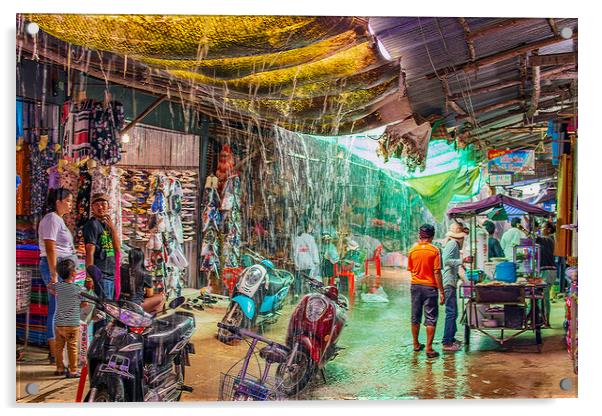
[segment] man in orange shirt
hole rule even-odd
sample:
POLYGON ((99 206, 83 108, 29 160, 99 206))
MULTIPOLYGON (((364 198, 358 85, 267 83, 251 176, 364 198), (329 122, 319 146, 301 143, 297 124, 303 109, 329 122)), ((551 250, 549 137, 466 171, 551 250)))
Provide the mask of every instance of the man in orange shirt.
POLYGON ((435 233, 434 227, 429 224, 423 224, 419 230, 419 242, 408 252, 408 269, 412 274, 411 287, 411 316, 414 351, 421 351, 425 346, 419 343, 418 338, 423 309, 425 317, 424 323, 427 335, 426 353, 428 358, 435 358, 439 356, 438 352, 433 350, 432 346, 438 314, 437 298, 439 294, 439 302, 442 306, 446 300, 443 289, 441 269, 441 258, 439 249, 431 244, 435 233))

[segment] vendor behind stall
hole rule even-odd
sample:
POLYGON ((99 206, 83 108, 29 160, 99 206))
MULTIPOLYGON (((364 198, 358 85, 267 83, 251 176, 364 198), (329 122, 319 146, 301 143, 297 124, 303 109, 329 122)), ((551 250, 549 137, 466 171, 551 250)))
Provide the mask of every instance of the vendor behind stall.
POLYGON ((488 259, 490 262, 492 258, 501 258, 505 257, 504 252, 500 243, 494 236, 495 231, 496 229, 495 224, 491 221, 484 221, 483 226, 489 234, 488 241, 488 259))
POLYGON ((521 222, 520 218, 516 217, 511 220, 511 228, 506 231, 503 235, 500 242, 502 248, 504 252, 505 256, 509 261, 513 261, 513 248, 521 243, 519 241, 527 236, 519 228, 521 222))
POLYGON ((555 241, 553 237, 555 230, 554 226, 551 222, 545 221, 541 227, 541 236, 536 237, 536 243, 540 245, 540 264, 541 276, 547 285, 544 294, 546 317, 546 321, 549 325, 549 317, 551 305, 550 302, 550 292, 551 286, 555 283, 557 275, 555 258, 554 257, 554 251, 555 241))

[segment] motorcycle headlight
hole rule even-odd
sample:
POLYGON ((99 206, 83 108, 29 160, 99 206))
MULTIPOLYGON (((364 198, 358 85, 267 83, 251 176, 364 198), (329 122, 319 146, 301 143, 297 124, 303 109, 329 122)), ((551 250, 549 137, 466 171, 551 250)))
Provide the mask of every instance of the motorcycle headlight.
POLYGON ((306 308, 306 316, 309 321, 314 322, 318 320, 323 314, 327 308, 327 304, 324 300, 319 297, 312 297, 308 302, 306 308))
POLYGON ((248 287, 251 287, 258 283, 262 277, 263 277, 264 273, 262 269, 258 267, 251 267, 242 275, 241 279, 241 283, 248 287))
POLYGON ((111 303, 105 303, 104 306, 106 313, 110 315, 113 318, 119 321, 125 325, 129 327, 149 327, 152 323, 152 318, 131 310, 123 308, 111 303))

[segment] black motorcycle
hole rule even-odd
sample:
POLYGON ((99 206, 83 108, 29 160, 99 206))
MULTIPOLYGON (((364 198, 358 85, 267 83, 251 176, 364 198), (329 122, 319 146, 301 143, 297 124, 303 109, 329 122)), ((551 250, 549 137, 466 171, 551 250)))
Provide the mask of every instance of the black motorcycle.
MULTIPOLYGON (((154 317, 145 312, 140 305, 125 300, 115 301, 102 300, 94 296, 82 293, 82 296, 94 302, 99 310, 110 317, 109 322, 96 333, 88 351, 88 361, 90 389, 84 401, 89 402, 146 402, 179 401, 183 391, 191 392, 192 388, 184 384, 185 379, 185 366, 190 366, 188 354, 194 352, 194 345, 189 341, 195 329, 195 321, 193 313, 179 311, 154 317)), ((170 302, 169 308, 173 310, 185 302, 185 298, 179 297, 170 302)))

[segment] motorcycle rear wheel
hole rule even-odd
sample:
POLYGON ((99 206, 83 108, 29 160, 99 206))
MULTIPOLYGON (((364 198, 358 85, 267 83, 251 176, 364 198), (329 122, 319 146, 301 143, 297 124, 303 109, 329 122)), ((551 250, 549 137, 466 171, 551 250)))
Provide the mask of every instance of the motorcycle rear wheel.
POLYGON ((316 367, 311 359, 307 350, 303 347, 299 345, 291 362, 291 366, 289 368, 286 363, 280 364, 277 369, 277 378, 281 383, 280 385, 282 390, 286 396, 291 397, 295 396, 305 388, 315 373, 316 367))
MULTIPOLYGON (((238 303, 232 302, 229 307, 221 322, 226 324, 233 325, 240 328, 247 329, 251 327, 251 320, 246 317, 238 303)), ((219 341, 226 344, 233 344, 239 339, 232 335, 229 331, 219 328, 217 336, 219 341)))

